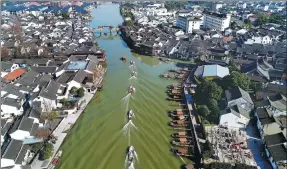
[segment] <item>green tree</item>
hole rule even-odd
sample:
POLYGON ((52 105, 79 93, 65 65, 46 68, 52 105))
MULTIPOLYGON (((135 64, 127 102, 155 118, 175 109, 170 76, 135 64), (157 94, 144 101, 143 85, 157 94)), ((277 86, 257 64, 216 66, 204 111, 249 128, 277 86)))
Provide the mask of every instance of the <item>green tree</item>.
POLYGON ((270 17, 269 18, 269 22, 272 23, 278 24, 282 24, 283 16, 279 13, 272 13, 270 17))
POLYGON ((76 94, 78 89, 76 87, 72 87, 69 92, 71 92, 69 93, 73 95, 76 94))
POLYGON ((52 112, 48 112, 42 115, 42 118, 46 120, 47 120, 47 121, 49 125, 49 129, 52 130, 51 125, 52 127, 52 124, 58 116, 58 112, 54 111, 50 111, 52 112))
POLYGON ((197 110, 200 116, 203 116, 201 117, 205 118, 209 115, 210 111, 206 105, 198 105, 197 108, 197 110))
POLYGON ((259 13, 255 16, 257 17, 256 23, 258 26, 263 25, 268 22, 269 17, 268 19, 268 17, 269 16, 263 13, 259 13))
POLYGON ((253 81, 251 81, 250 84, 249 88, 253 90, 255 92, 256 92, 262 89, 263 87, 262 83, 253 81))
POLYGON ((85 89, 81 87, 81 89, 80 87, 77 91, 77 96, 79 97, 83 97, 85 94, 85 89))
POLYGON ((44 146, 43 150, 40 152, 39 157, 40 160, 46 160, 50 158, 52 154, 54 148, 52 144, 50 143, 46 143, 44 146))
POLYGON ((33 153, 37 153, 43 146, 43 143, 38 143, 30 145, 31 150, 33 153))
POLYGON ((246 74, 235 71, 234 71, 229 75, 224 77, 221 81, 221 87, 225 90, 227 90, 235 87, 239 87, 243 89, 244 90, 249 89, 250 81, 247 75, 246 74))
POLYGON ((195 100, 198 105, 203 104, 208 104, 208 100, 211 99, 219 100, 221 97, 222 92, 222 88, 215 83, 216 82, 211 81, 203 80, 197 87, 195 91, 195 100))

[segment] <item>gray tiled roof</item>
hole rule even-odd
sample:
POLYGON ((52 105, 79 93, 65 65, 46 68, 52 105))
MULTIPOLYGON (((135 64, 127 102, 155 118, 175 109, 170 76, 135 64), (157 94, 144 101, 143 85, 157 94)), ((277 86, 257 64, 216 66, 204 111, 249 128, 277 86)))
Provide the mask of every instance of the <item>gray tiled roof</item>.
POLYGON ((38 123, 34 123, 30 131, 30 135, 32 136, 36 136, 37 131, 39 127, 39 124, 38 123))
POLYGON ((16 160, 17 157, 19 152, 21 149, 23 143, 24 142, 20 140, 16 140, 12 139, 9 144, 4 153, 2 157, 3 158, 14 160, 16 160))
POLYGON ((89 61, 89 62, 86 67, 85 69, 92 72, 94 71, 97 65, 97 63, 93 61, 89 61))
POLYGON ((19 100, 10 98, 8 97, 6 97, 6 98, 2 100, 2 104, 5 105, 7 105, 18 108, 19 109, 21 107, 20 102, 19 100))
POLYGON ((82 83, 85 78, 86 77, 88 73, 83 70, 79 70, 73 79, 75 81, 79 83, 82 83))
POLYGON ((18 82, 19 83, 22 85, 29 86, 31 86, 34 82, 37 77, 38 75, 39 77, 39 73, 38 73, 34 71, 30 71, 26 73, 18 82))
POLYGON ((60 86, 61 85, 57 82, 53 80, 50 80, 50 81, 46 88, 42 89, 39 95, 40 96, 51 100, 55 100, 57 99, 57 95, 56 95, 58 90, 60 86))
POLYGON ((22 164, 22 163, 24 159, 28 149, 29 149, 29 145, 23 145, 15 161, 15 164, 22 164))
POLYGON ((238 87, 228 90, 225 91, 225 95, 228 102, 234 100, 241 98, 242 98, 248 102, 248 103, 253 104, 253 102, 249 94, 250 93, 248 93, 239 87, 238 87))
POLYGON ((41 73, 54 73, 56 71, 57 67, 55 66, 32 66, 31 69, 36 72, 41 73))
POLYGON ((25 117, 23 117, 20 123, 18 128, 19 130, 28 131, 30 132, 32 127, 34 123, 34 119, 29 118, 25 117))

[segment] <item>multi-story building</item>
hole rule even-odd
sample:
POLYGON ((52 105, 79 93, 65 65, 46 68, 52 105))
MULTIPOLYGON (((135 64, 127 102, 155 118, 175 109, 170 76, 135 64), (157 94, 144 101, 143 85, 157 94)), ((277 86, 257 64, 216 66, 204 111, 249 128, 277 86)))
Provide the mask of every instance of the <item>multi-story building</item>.
POLYGON ((222 9, 223 4, 217 3, 212 3, 211 6, 211 10, 216 11, 220 9, 221 7, 222 9))
POLYGON ((177 17, 176 26, 182 29, 187 33, 191 33, 194 31, 192 30, 196 30, 200 29, 200 27, 201 19, 200 19, 196 17, 187 16, 183 17, 184 16, 179 16, 177 17))
POLYGON ((231 14, 222 14, 210 12, 206 12, 205 14, 204 12, 204 20, 203 24, 205 28, 214 29, 221 31, 224 31, 224 29, 228 28, 230 24, 231 18, 231 14))

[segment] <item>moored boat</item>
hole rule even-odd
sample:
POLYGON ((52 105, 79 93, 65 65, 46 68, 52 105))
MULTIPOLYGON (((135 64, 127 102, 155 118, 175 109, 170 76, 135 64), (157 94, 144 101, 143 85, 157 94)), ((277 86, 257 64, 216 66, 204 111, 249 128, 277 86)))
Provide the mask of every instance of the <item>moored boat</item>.
POLYGON ((190 157, 193 156, 188 153, 188 149, 187 148, 183 148, 179 149, 172 148, 171 151, 172 152, 176 155, 179 156, 190 157))
POLYGON ((180 120, 174 120, 170 122, 169 125, 175 127, 184 127, 188 126, 188 123, 184 121, 180 120))
POLYGON ((132 86, 131 85, 128 89, 129 94, 130 93, 134 93, 135 92, 135 88, 132 86))
POLYGON ((190 143, 191 145, 191 140, 189 140, 186 138, 179 138, 171 142, 172 145, 186 147, 191 147, 190 143))

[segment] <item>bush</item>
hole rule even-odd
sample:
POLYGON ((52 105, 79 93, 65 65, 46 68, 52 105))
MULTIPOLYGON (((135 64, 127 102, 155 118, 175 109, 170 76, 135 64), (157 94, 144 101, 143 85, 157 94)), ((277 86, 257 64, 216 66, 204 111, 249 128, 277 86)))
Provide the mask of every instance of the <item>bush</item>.
POLYGON ((78 89, 77 91, 77 95, 78 97, 82 97, 86 94, 85 93, 84 87, 83 89, 82 87, 78 89))
POLYGON ((50 158, 52 154, 54 146, 53 148, 53 145, 51 143, 47 143, 44 145, 44 149, 40 152, 39 156, 39 160, 46 160, 50 158))
POLYGON ((29 147, 32 148, 30 150, 34 153, 36 153, 42 148, 43 144, 44 143, 35 143, 37 144, 33 144, 29 147))
POLYGON ((76 94, 78 89, 76 87, 72 87, 69 92, 70 92, 71 95, 75 95, 76 94))

